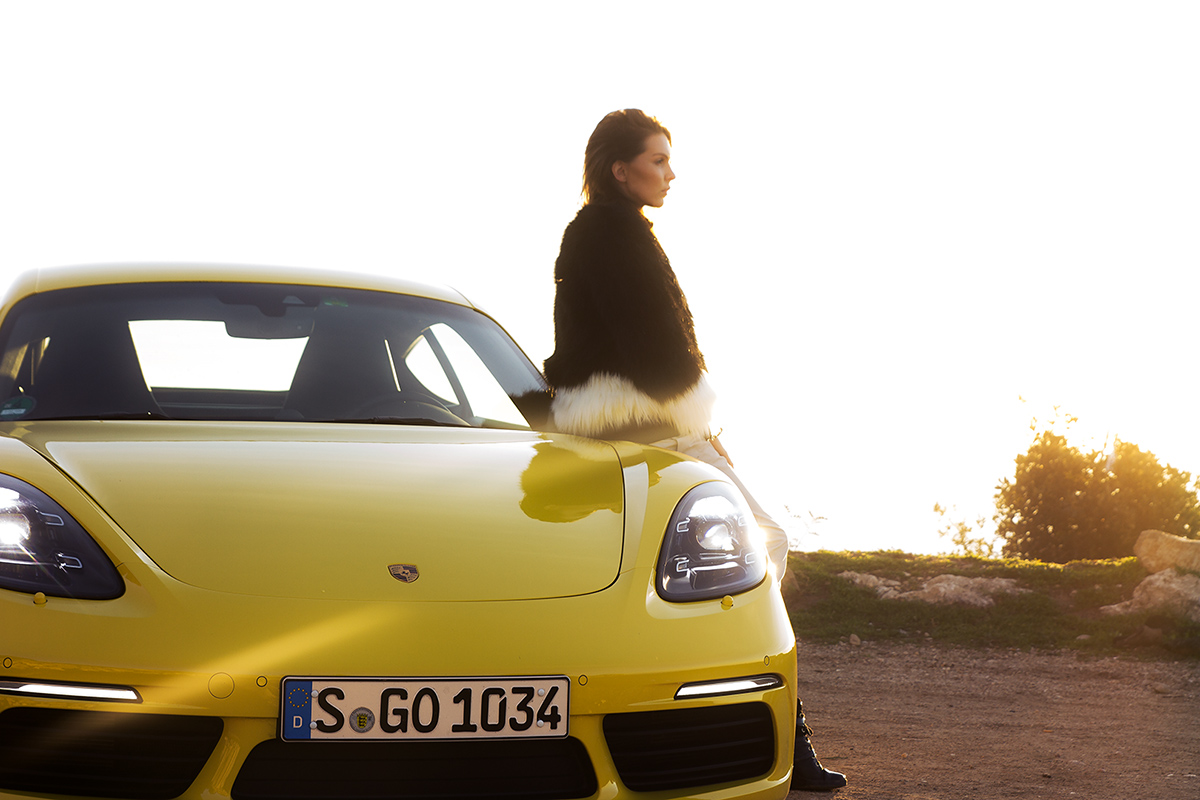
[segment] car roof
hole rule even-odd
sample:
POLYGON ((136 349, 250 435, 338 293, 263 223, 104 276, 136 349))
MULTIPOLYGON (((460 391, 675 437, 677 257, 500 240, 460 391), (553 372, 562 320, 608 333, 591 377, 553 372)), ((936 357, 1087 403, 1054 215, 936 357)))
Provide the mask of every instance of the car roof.
POLYGON ((476 308, 467 298, 454 289, 385 276, 336 270, 256 265, 181 263, 116 263, 33 269, 19 275, 8 289, 0 306, 0 314, 5 313, 17 301, 33 294, 74 287, 129 283, 170 282, 222 282, 277 283, 382 291, 431 298, 476 308))

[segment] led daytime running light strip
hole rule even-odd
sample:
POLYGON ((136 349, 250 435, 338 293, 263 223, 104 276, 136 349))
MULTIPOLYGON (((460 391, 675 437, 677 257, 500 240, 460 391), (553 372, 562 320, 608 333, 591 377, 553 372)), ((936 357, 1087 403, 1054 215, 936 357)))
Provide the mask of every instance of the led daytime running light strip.
POLYGON ((0 681, 0 693, 40 698, 56 698, 113 702, 141 702, 141 698, 135 689, 129 687, 105 685, 56 683, 32 681, 0 681))
POLYGON ((767 690, 778 688, 784 686, 784 681, 779 675, 769 674, 716 681, 689 683, 681 686, 675 695, 675 700, 720 696, 767 690))

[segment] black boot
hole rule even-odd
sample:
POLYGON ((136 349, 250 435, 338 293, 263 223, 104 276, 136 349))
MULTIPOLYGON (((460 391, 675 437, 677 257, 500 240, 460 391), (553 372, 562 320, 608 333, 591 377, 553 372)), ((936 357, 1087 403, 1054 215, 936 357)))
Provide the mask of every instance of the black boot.
POLYGON ((801 703, 798 707, 793 772, 790 786, 791 790, 829 791, 847 786, 847 780, 843 774, 825 769, 817 759, 809 738, 812 732, 806 723, 801 703))

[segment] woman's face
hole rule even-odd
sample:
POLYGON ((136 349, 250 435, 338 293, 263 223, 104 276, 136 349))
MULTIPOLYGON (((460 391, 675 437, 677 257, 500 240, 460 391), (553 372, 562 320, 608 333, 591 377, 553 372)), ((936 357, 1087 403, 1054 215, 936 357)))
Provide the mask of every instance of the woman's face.
POLYGON ((618 161, 614 163, 612 169, 619 186, 626 196, 640 206, 662 207, 671 181, 676 177, 670 166, 671 148, 666 136, 660 133, 646 137, 644 151, 630 162, 618 161))

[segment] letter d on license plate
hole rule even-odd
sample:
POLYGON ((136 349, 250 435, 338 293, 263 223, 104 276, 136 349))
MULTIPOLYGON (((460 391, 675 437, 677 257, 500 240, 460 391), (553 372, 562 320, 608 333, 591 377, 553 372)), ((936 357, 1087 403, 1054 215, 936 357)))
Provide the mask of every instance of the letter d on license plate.
POLYGON ((346 740, 524 738, 559 738, 567 736, 569 679, 564 676, 469 678, 285 678, 282 683, 281 738, 288 741, 327 739, 346 740))

